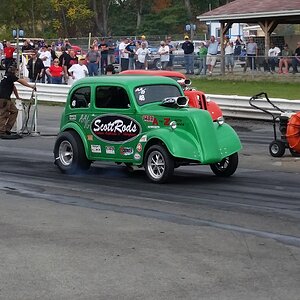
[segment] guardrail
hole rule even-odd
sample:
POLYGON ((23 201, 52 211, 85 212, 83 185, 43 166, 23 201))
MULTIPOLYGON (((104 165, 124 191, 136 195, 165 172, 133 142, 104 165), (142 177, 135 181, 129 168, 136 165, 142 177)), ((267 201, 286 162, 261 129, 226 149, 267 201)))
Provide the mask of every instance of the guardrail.
MULTIPOLYGON (((271 120, 270 116, 260 111, 255 109, 249 105, 249 100, 251 96, 247 97, 243 96, 233 95, 227 96, 223 95, 206 94, 207 98, 212 100, 219 104, 225 117, 231 117, 252 119, 271 120)), ((71 86, 66 85, 44 84, 37 84, 37 98, 39 102, 44 101, 62 103, 66 101, 67 94, 71 86)), ((280 108, 285 111, 295 112, 300 111, 300 100, 291 100, 275 98, 270 98, 271 101, 280 108)), ((31 95, 32 90, 17 83, 17 87, 20 97, 24 99, 29 99, 31 95)), ((264 99, 259 99, 254 102, 259 106, 276 114, 279 112, 273 109, 264 99)))

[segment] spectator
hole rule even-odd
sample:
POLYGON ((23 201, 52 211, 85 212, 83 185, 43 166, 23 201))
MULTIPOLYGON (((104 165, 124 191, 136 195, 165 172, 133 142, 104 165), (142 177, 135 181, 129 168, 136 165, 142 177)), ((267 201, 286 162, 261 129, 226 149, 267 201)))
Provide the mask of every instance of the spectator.
POLYGON ((126 48, 127 44, 128 45, 129 40, 130 39, 127 38, 123 39, 119 46, 119 55, 120 61, 121 71, 128 70, 129 66, 129 52, 126 48))
POLYGON ((6 72, 8 71, 9 67, 13 65, 14 61, 13 54, 16 49, 13 47, 12 47, 10 42, 8 40, 6 43, 6 47, 4 47, 5 63, 6 72))
POLYGON ((76 55, 74 50, 70 49, 69 48, 68 55, 66 57, 65 62, 63 66, 63 68, 64 74, 68 74, 66 76, 67 80, 66 83, 68 84, 72 84, 68 81, 72 82, 72 76, 70 79, 71 73, 70 75, 69 70, 73 64, 78 64, 78 59, 76 55))
POLYGON ((149 46, 148 41, 146 39, 145 35, 142 35, 141 38, 140 44, 144 42, 146 44, 146 48, 150 47, 149 46))
POLYGON ((2 56, 4 48, 3 44, 0 40, 0 56, 2 56))
POLYGON ((197 54, 198 54, 199 69, 198 74, 199 75, 206 75, 206 65, 207 49, 205 45, 204 46, 204 42, 200 42, 199 50, 197 54))
POLYGON ((161 41, 160 44, 160 48, 158 50, 158 54, 160 55, 162 68, 164 70, 166 70, 168 62, 169 62, 170 55, 169 52, 169 48, 164 41, 161 41))
POLYGON ((208 42, 208 49, 207 58, 208 74, 211 75, 212 75, 213 70, 216 63, 218 51, 219 42, 214 38, 216 37, 212 35, 209 41, 208 42))
POLYGON ((134 60, 136 48, 136 45, 134 41, 132 40, 131 39, 125 48, 128 52, 129 60, 129 69, 132 70, 134 69, 134 60))
POLYGON ((63 67, 59 65, 59 59, 57 58, 53 60, 53 64, 46 70, 46 72, 50 78, 52 84, 62 84, 62 78, 64 74, 63 67))
POLYGON ((249 41, 246 46, 247 63, 246 63, 244 67, 244 71, 245 73, 248 66, 249 66, 251 70, 256 70, 256 59, 258 51, 258 49, 257 45, 254 41, 253 37, 251 37, 250 36, 249 41))
POLYGON ((44 66, 44 70, 42 78, 42 83, 44 83, 46 82, 45 77, 46 75, 47 79, 47 83, 51 83, 51 82, 50 78, 46 72, 46 71, 51 65, 51 54, 48 50, 48 49, 47 45, 43 45, 45 46, 42 46, 41 51, 39 55, 39 57, 43 62, 44 66))
POLYGON ((300 42, 297 43, 297 48, 295 49, 294 56, 292 59, 293 74, 298 73, 298 71, 297 67, 300 63, 300 42))
POLYGON ((112 64, 115 63, 115 52, 116 44, 113 42, 111 37, 110 36, 107 42, 108 48, 108 64, 112 64))
POLYGON ((62 38, 59 38, 55 44, 57 47, 63 47, 64 45, 62 38))
MULTIPOLYGON (((11 130, 16 120, 18 112, 17 108, 11 100, 11 95, 13 91, 17 99, 20 99, 18 93, 16 86, 13 83, 18 82, 23 85, 30 88, 35 89, 35 85, 31 85, 24 79, 19 79, 16 75, 17 70, 15 66, 10 66, 4 76, 0 83, 0 132, 1 138, 10 138, 11 134, 11 130)), ((15 137, 20 137, 19 135, 15 137)))
POLYGON ((86 57, 87 63, 87 67, 89 72, 89 76, 96 76, 98 75, 99 63, 100 59, 100 55, 98 51, 94 49, 93 45, 91 45, 90 49, 87 54, 86 57))
POLYGON ((104 75, 105 73, 105 71, 104 71, 108 63, 108 46, 104 38, 102 38, 98 47, 99 47, 100 55, 100 65, 101 75, 104 75))
POLYGON ((34 48, 31 44, 29 39, 26 39, 24 42, 24 43, 21 49, 22 53, 26 53, 31 52, 35 49, 34 48))
POLYGON ((285 44, 283 49, 281 53, 282 54, 279 60, 279 68, 278 72, 279 74, 283 73, 288 74, 289 70, 289 65, 291 64, 292 58, 291 60, 293 53, 292 55, 292 51, 289 49, 288 44, 285 44), (285 69, 283 71, 283 67, 284 65, 285 69))
POLYGON ((244 44, 243 40, 242 40, 240 35, 238 35, 236 40, 235 43, 234 53, 235 59, 239 59, 239 58, 241 54, 242 48, 244 45, 244 44))
POLYGON ((115 73, 115 69, 113 65, 114 64, 110 64, 108 65, 107 66, 105 71, 105 75, 114 75, 115 73))
POLYGON ((145 66, 145 64, 147 60, 147 56, 149 55, 149 51, 146 47, 146 43, 143 42, 140 48, 138 48, 135 54, 137 59, 136 62, 136 69, 148 69, 145 66))
POLYGON ((273 74, 275 71, 276 64, 278 63, 278 56, 281 51, 280 48, 276 47, 273 43, 270 43, 270 48, 268 52, 268 61, 269 71, 273 74))
POLYGON ((184 52, 184 60, 185 64, 186 74, 194 74, 194 44, 190 41, 188 36, 185 36, 185 40, 183 44, 182 43, 182 48, 184 52))
POLYGON ((70 84, 76 81, 87 76, 88 76, 88 70, 85 64, 84 65, 85 59, 85 57, 83 56, 79 58, 78 63, 79 64, 74 64, 70 67, 68 71, 73 81, 69 81, 68 84, 70 84))
POLYGON ((66 38, 64 41, 64 46, 66 50, 68 50, 72 48, 72 46, 69 40, 66 38))
POLYGON ((94 50, 98 51, 99 49, 99 43, 97 38, 96 37, 93 41, 92 46, 94 50))
POLYGON ((233 42, 232 42, 228 39, 225 45, 225 65, 229 73, 233 73, 234 63, 234 51, 233 42))
POLYGON ((55 42, 52 42, 51 45, 48 46, 48 51, 50 52, 51 56, 51 61, 52 61, 57 58, 58 58, 57 54, 56 53, 56 49, 55 42))
POLYGON ((44 69, 45 69, 43 61, 38 57, 36 52, 34 52, 31 54, 31 58, 28 60, 27 67, 29 73, 28 78, 29 78, 31 82, 40 82, 40 79, 43 77, 44 73, 44 69))
POLYGON ((170 57, 169 61, 167 65, 167 69, 169 70, 173 70, 174 61, 174 57, 173 50, 174 52, 176 48, 173 42, 172 43, 172 38, 169 36, 166 41, 166 43, 169 47, 169 51, 170 57))

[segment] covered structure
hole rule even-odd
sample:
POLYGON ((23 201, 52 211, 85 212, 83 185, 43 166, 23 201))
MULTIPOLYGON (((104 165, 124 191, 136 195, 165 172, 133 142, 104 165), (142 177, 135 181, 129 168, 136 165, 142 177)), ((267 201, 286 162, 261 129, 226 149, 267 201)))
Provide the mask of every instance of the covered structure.
MULTIPOLYGON (((224 35, 226 35, 232 24, 241 22, 246 23, 258 23, 264 32, 265 36, 265 55, 267 56, 270 44, 270 36, 277 26, 279 24, 300 24, 300 0, 285 1, 263 0, 236 0, 227 4, 205 13, 196 18, 201 22, 205 22, 216 21, 221 23, 221 45, 223 45, 224 39, 224 35)), ((222 73, 225 71, 224 60, 222 60, 222 73)), ((224 56, 224 48, 221 46, 221 52, 223 58, 224 56)))

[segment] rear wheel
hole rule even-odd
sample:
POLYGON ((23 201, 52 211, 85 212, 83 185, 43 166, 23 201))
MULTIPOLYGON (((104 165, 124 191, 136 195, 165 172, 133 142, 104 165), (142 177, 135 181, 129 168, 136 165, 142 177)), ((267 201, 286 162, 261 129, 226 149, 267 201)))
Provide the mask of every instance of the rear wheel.
POLYGON ((164 146, 158 145, 152 145, 147 151, 145 157, 144 165, 146 173, 148 177, 152 182, 159 183, 164 183, 170 179, 174 172, 174 161, 170 154, 164 146))
POLYGON ((66 131, 68 132, 63 132, 58 135, 54 148, 54 153, 55 163, 63 173, 72 174, 77 173, 75 172, 87 170, 90 168, 91 161, 87 159, 82 141, 78 134, 74 132, 70 132, 66 131))
POLYGON ((228 177, 235 173, 236 170, 238 165, 238 155, 239 154, 235 153, 231 155, 227 157, 226 157, 219 162, 214 164, 211 164, 210 167, 216 176, 224 177, 228 177))
POLYGON ((269 151, 271 155, 271 156, 276 157, 282 157, 284 155, 285 151, 285 143, 281 141, 277 140, 275 140, 271 142, 269 146, 269 151))

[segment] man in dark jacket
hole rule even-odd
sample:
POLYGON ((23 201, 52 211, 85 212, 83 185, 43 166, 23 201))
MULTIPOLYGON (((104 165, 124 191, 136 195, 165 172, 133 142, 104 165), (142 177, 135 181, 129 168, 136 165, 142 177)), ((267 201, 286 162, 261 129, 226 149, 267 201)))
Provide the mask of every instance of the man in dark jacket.
POLYGON ((34 52, 28 62, 27 67, 27 68, 29 72, 29 76, 28 76, 31 82, 39 82, 43 75, 43 72, 45 72, 44 68, 44 64, 42 60, 41 59, 37 57, 37 53, 35 52, 34 52))
POLYGON ((11 100, 11 95, 13 91, 17 99, 19 99, 18 91, 14 84, 16 81, 23 85, 30 88, 35 89, 35 85, 29 85, 25 79, 19 79, 16 75, 17 70, 14 66, 8 67, 8 69, 3 78, 0 82, 0 138, 7 138, 11 136, 11 130, 16 120, 18 112, 17 108, 11 100))
POLYGON ((190 41, 188 36, 185 36, 185 40, 183 44, 182 43, 182 48, 184 52, 184 60, 185 64, 186 74, 194 74, 194 44, 190 41))

